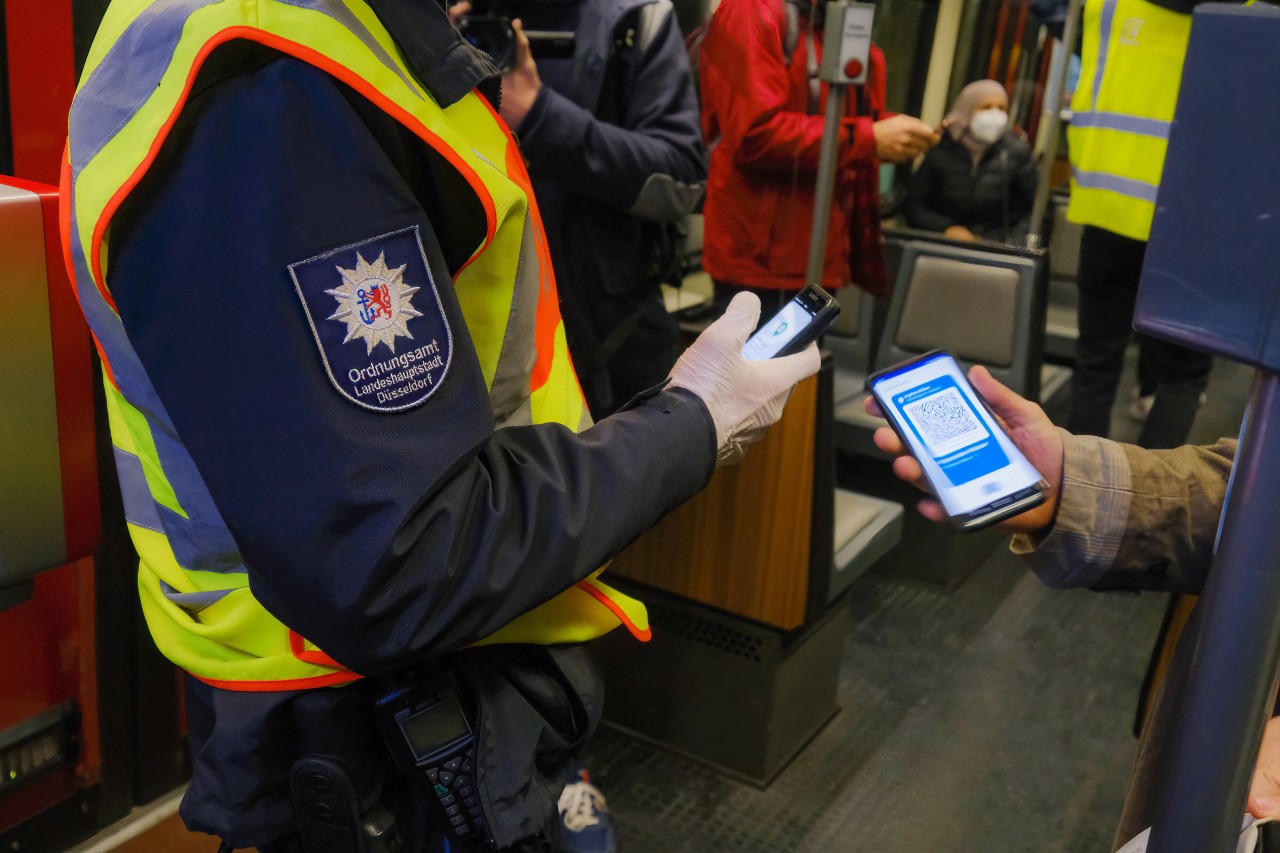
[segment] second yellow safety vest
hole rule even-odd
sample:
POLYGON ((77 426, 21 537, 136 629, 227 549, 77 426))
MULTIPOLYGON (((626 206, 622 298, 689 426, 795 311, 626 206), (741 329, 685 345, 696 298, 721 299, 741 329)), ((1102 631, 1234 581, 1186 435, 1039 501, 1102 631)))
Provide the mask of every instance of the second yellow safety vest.
MULTIPOLYGON (((321 687, 358 678, 274 618, 253 596, 238 550, 193 462, 169 420, 126 334, 105 281, 111 217, 150 167, 182 109, 205 59, 218 46, 237 40, 255 42, 318 67, 361 94, 430 146, 458 171, 486 213, 487 235, 455 277, 457 296, 497 413, 509 422, 559 423, 576 430, 591 424, 566 346, 550 259, 525 165, 510 133, 486 101, 474 92, 443 108, 415 80, 386 29, 363 0, 113 0, 91 48, 70 114, 68 153, 62 188, 64 242, 77 293, 105 366, 108 413, 129 530, 140 556, 139 586, 144 613, 156 644, 173 662, 207 683, 235 690, 273 690, 321 687)), ((597 573, 503 628, 484 642, 559 643, 585 641, 623 624, 642 640, 649 636, 645 607, 601 583, 597 573)))
POLYGON ((1068 217, 1073 222, 1099 227, 1136 240, 1148 240, 1191 29, 1191 16, 1174 12, 1143 0, 1085 0, 1082 66, 1079 82, 1071 104, 1073 115, 1068 130, 1069 153, 1073 169, 1068 217))

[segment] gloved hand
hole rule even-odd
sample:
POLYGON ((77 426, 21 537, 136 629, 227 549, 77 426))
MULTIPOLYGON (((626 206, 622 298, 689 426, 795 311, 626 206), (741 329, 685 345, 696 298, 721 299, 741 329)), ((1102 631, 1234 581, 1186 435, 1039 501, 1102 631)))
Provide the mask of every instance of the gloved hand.
POLYGON ((799 381, 816 373, 821 365, 816 343, 799 353, 787 357, 753 361, 744 359, 740 351, 758 323, 761 309, 759 298, 752 293, 739 293, 730 303, 724 315, 705 330, 680 358, 671 373, 671 386, 687 388, 706 404, 715 423, 719 464, 733 463, 741 458, 747 446, 759 440, 780 417, 791 391, 799 381))

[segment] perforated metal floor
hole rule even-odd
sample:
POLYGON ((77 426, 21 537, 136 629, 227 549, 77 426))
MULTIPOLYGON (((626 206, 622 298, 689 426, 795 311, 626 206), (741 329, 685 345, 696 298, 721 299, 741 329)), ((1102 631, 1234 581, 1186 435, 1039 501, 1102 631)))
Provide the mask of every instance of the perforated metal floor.
POLYGON ((1014 558, 1001 551, 953 592, 883 577, 867 577, 856 587, 840 688, 842 711, 767 791, 733 782, 703 767, 605 729, 592 745, 588 766, 613 807, 624 853, 675 853, 679 851, 809 851, 943 852, 1106 851, 1117 819, 1133 748, 1130 730, 1136 695, 1163 609, 1163 597, 1134 598, 1046 591, 1014 558))

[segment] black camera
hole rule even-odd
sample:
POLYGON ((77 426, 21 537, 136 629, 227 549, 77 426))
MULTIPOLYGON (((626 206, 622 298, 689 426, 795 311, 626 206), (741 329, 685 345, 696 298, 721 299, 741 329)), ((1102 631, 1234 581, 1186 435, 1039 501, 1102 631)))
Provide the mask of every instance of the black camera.
MULTIPOLYGON (((499 68, 506 71, 514 67, 516 60, 515 32, 509 16, 487 15, 464 15, 456 21, 458 29, 465 40, 490 56, 499 68)), ((546 31, 524 30, 530 42, 531 53, 535 59, 571 58, 573 54, 574 36, 573 31, 546 31)))

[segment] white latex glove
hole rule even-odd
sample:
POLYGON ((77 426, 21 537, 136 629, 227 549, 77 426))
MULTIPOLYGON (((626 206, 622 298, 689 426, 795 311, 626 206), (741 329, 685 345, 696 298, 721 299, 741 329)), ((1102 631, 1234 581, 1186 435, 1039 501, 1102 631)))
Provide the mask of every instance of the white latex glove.
POLYGON ((747 291, 736 295, 723 316, 705 330, 679 359, 671 374, 671 386, 687 388, 707 405, 716 428, 718 464, 734 463, 741 458, 747 446, 759 440, 780 417, 791 391, 799 381, 816 373, 821 365, 816 343, 799 353, 787 357, 761 360, 745 360, 740 351, 758 323, 761 309, 759 298, 747 291))

